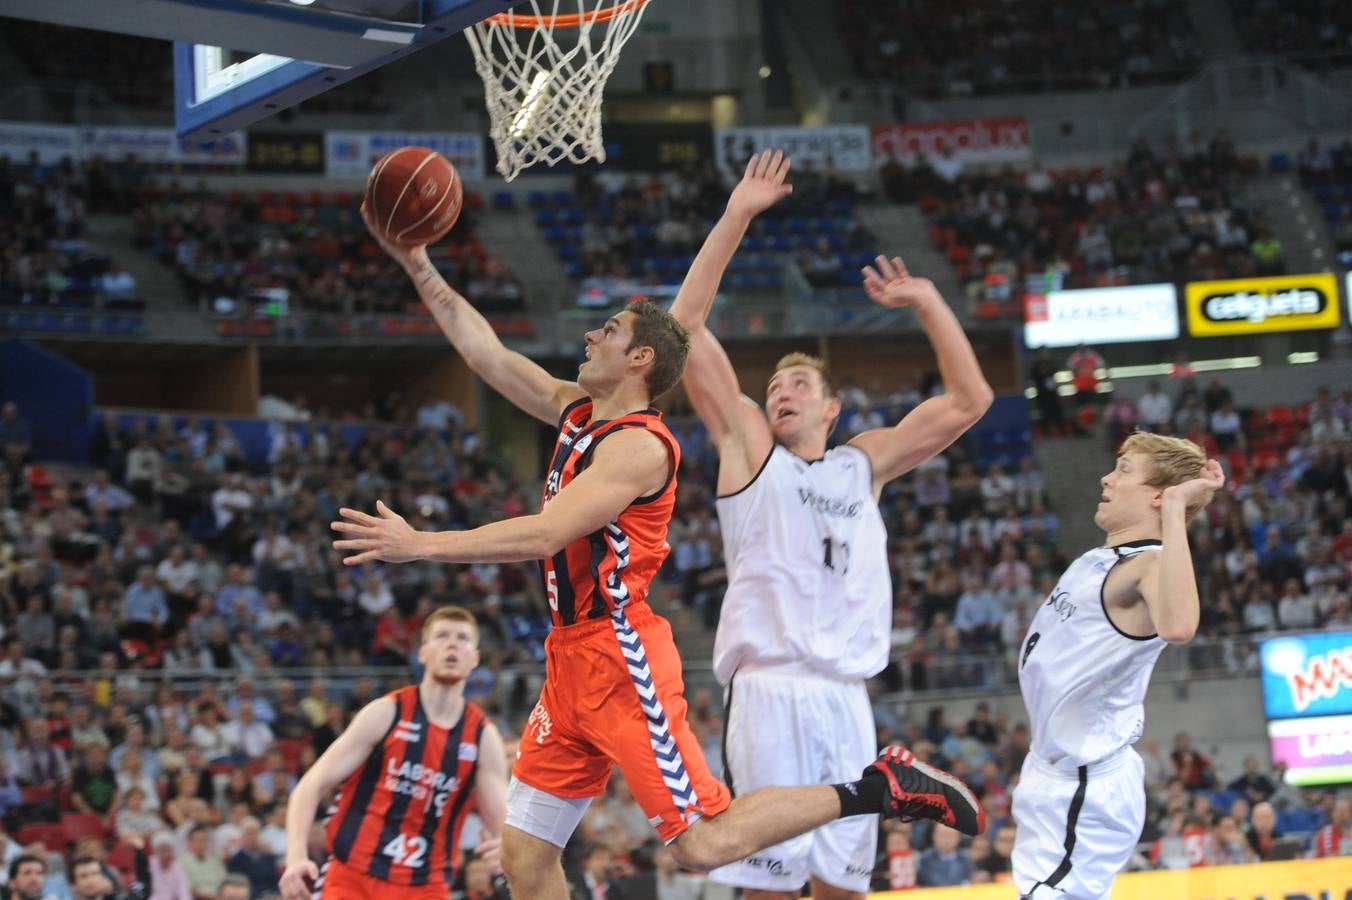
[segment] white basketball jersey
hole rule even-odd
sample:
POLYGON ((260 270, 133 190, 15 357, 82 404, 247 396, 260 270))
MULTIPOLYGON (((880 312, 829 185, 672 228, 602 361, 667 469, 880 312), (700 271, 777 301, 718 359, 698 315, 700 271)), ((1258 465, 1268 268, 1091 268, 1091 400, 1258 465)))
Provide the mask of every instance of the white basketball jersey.
POLYGON ((871 461, 863 451, 848 444, 831 449, 822 459, 808 463, 777 444, 749 486, 716 502, 724 545, 728 582, 715 641, 714 672, 724 685, 743 664, 797 664, 832 678, 853 680, 871 677, 886 667, 890 646, 892 591, 884 525, 873 494, 871 461))
POLYGON ((1146 540, 1089 550, 1069 566, 1031 622, 1020 653, 1019 678, 1023 699, 1030 718, 1031 748, 1042 760, 1061 768, 1092 764, 1135 742, 1142 735, 1145 697, 1152 670, 1166 642, 1156 636, 1140 637, 1127 635, 1109 620, 1103 600, 1103 587, 1108 574, 1117 563, 1141 551, 1160 548, 1160 541, 1146 540))

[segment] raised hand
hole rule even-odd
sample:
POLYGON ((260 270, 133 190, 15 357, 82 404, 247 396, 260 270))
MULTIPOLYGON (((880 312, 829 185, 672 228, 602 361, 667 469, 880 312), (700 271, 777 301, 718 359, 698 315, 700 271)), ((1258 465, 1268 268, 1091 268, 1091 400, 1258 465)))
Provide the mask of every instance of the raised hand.
POLYGON ((360 208, 361 215, 372 237, 388 255, 406 269, 414 268, 426 255, 426 247, 421 245, 401 245, 386 239, 374 222, 372 215, 365 201, 363 201, 360 208))
POLYGON ((732 192, 728 204, 728 211, 753 217, 771 206, 780 199, 792 193, 793 186, 784 182, 790 168, 790 160, 780 149, 772 154, 768 149, 752 157, 749 161, 742 179, 732 192))
POLYGON ((1205 501, 1225 484, 1225 476, 1219 461, 1210 459, 1197 477, 1183 483, 1169 487, 1163 493, 1165 497, 1173 497, 1182 501, 1186 508, 1205 501))
POLYGON ((359 551, 357 555, 344 557, 344 565, 353 566, 376 560, 395 563, 409 562, 421 558, 420 547, 421 533, 411 527, 404 518, 393 511, 381 501, 377 501, 377 517, 353 509, 342 508, 338 511, 346 521, 331 522, 331 529, 351 537, 332 542, 334 549, 342 551, 359 551))
POLYGON ((879 254, 873 266, 863 266, 863 284, 870 299, 883 306, 897 309, 940 298, 937 290, 929 279, 911 276, 901 258, 896 256, 890 260, 879 254))

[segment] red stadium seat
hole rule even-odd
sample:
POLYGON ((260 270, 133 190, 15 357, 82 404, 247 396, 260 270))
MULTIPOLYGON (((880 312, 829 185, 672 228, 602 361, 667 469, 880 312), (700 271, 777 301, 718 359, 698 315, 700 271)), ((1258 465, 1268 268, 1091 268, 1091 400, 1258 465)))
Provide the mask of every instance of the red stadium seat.
POLYGON ((67 847, 66 833, 59 824, 51 823, 28 824, 17 829, 14 835, 16 842, 23 847, 35 843, 40 843, 50 851, 64 853, 67 847))
POLYGON ((1270 424, 1277 425, 1289 424, 1295 422, 1295 413, 1291 407, 1283 404, 1277 404, 1268 408, 1266 415, 1267 420, 1270 424))
POLYGON ((92 813, 67 812, 61 816, 60 826, 64 832, 69 843, 77 843, 84 838, 93 837, 101 839, 107 837, 107 827, 101 817, 92 813))

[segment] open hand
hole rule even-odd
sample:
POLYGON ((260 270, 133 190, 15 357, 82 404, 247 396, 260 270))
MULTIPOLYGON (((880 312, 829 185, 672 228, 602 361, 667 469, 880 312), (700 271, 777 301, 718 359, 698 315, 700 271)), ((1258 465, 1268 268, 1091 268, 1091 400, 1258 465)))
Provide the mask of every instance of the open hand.
POLYGON ((728 204, 728 211, 753 217, 771 206, 780 199, 792 193, 793 186, 783 182, 790 169, 790 159, 779 149, 772 154, 768 149, 750 158, 742 179, 732 192, 728 204))
POLYGON ((334 549, 342 551, 359 551, 357 555, 344 557, 344 565, 353 566, 376 560, 397 563, 407 562, 422 558, 419 548, 422 533, 412 528, 403 517, 398 515, 381 501, 377 501, 377 517, 344 507, 338 511, 345 521, 335 521, 331 523, 332 530, 350 537, 332 542, 334 549))
POLYGON ((1205 465, 1197 477, 1183 483, 1166 488, 1163 493, 1165 497, 1173 497, 1182 501, 1185 507, 1190 507, 1198 503, 1207 502, 1213 494, 1225 485, 1225 475, 1219 462, 1212 458, 1205 465))
POLYGON ((882 306, 893 308, 912 306, 938 297, 937 290, 929 279, 911 276, 901 258, 896 256, 890 260, 879 254, 873 266, 865 266, 862 270, 864 287, 870 299, 882 306))
POLYGON ((426 245, 402 245, 386 239, 375 223, 367 203, 363 200, 360 209, 361 215, 372 237, 388 255, 407 270, 414 268, 426 257, 426 245))

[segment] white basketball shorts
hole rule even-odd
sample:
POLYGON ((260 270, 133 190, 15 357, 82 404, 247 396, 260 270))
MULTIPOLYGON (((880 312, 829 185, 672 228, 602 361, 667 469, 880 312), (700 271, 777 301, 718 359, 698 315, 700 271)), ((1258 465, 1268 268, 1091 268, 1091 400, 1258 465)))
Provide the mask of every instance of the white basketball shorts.
POLYGON ((1146 808, 1143 760, 1129 747, 1104 760, 1067 773, 1028 753, 1011 804, 1018 835, 1012 857, 1014 879, 1022 898, 1032 900, 1108 900, 1114 878, 1124 868, 1143 830, 1146 808))
MULTIPOLYGON (((877 757, 875 725, 865 686, 862 682, 842 682, 778 667, 740 670, 725 691, 724 779, 736 796, 769 786, 796 786, 855 781, 877 757)), ((858 816, 836 821, 713 871, 709 878, 725 885, 769 891, 799 891, 811 875, 831 885, 853 891, 867 892, 875 860, 878 825, 876 816, 858 816)))

